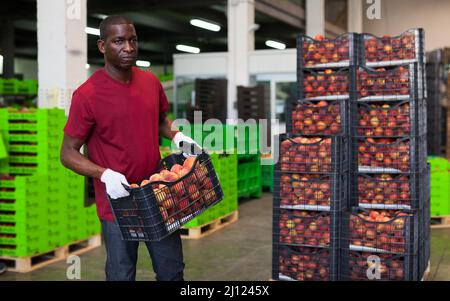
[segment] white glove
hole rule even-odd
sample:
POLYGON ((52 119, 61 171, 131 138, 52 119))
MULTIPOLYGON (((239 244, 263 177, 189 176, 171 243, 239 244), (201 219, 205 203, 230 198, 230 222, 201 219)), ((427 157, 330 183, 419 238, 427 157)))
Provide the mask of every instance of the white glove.
POLYGON ((116 172, 110 169, 106 169, 103 173, 101 177, 101 181, 106 184, 106 189, 107 193, 112 199, 116 199, 129 196, 130 195, 128 191, 126 191, 122 184, 129 186, 129 184, 123 174, 116 172))
POLYGON ((179 132, 173 137, 173 142, 179 149, 183 151, 183 155, 186 157, 195 156, 200 154, 202 149, 194 140, 180 132, 179 132), (194 145, 194 155, 189 147, 190 145, 194 145), (188 145, 181 145, 182 141, 188 143, 188 145))

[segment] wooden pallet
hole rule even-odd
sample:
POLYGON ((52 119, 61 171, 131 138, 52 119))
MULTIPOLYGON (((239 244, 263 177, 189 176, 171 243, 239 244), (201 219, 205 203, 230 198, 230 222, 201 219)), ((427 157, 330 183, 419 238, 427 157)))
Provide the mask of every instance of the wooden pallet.
POLYGON ((450 228, 450 216, 437 216, 435 217, 431 217, 431 228, 434 229, 439 229, 450 228))
POLYGON ((198 239, 209 235, 221 229, 226 226, 235 222, 238 220, 238 212, 237 210, 233 212, 216 219, 206 224, 197 227, 189 228, 181 228, 181 238, 186 239, 198 239))
POLYGON ((12 272, 27 273, 49 265, 63 260, 72 255, 80 255, 101 246, 101 235, 99 234, 89 238, 71 243, 61 247, 56 248, 48 252, 27 257, 0 257, 0 260, 8 266, 7 270, 12 272))

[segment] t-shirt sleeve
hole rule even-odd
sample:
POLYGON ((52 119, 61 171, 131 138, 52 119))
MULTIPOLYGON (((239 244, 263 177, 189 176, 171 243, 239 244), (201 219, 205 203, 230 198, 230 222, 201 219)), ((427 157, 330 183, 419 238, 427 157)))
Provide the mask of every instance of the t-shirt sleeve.
POLYGON ((93 115, 92 110, 89 103, 87 98, 80 93, 75 91, 73 95, 69 113, 68 120, 64 129, 64 133, 69 136, 83 140, 86 140, 93 127, 95 123, 95 119, 93 115))
POLYGON ((160 89, 159 98, 159 119, 160 123, 166 119, 167 113, 169 109, 169 103, 166 94, 160 82, 159 85, 160 89))

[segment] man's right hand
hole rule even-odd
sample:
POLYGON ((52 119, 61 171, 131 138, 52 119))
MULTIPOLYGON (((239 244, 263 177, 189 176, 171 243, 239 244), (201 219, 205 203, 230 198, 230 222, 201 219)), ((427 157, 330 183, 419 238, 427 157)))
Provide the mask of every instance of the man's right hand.
POLYGON ((124 184, 128 186, 130 186, 125 177, 123 174, 116 172, 110 169, 106 169, 103 173, 101 177, 101 181, 106 184, 106 189, 107 193, 112 199, 116 199, 129 196, 129 192, 125 190, 125 189, 122 184, 124 184))

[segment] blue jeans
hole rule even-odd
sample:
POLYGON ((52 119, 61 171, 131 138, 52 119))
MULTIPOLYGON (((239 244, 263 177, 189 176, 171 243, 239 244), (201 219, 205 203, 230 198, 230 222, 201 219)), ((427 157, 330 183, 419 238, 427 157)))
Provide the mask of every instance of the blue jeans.
MULTIPOLYGON (((135 241, 123 241, 121 235, 120 229, 116 222, 106 221, 101 221, 102 229, 102 233, 105 244, 107 255, 106 265, 105 269, 107 281, 135 281, 139 242, 135 241)), ((156 280, 161 281, 183 281, 183 272, 184 268, 182 246, 180 235, 178 231, 158 242, 145 242, 152 261, 153 269, 156 274, 156 280)))

